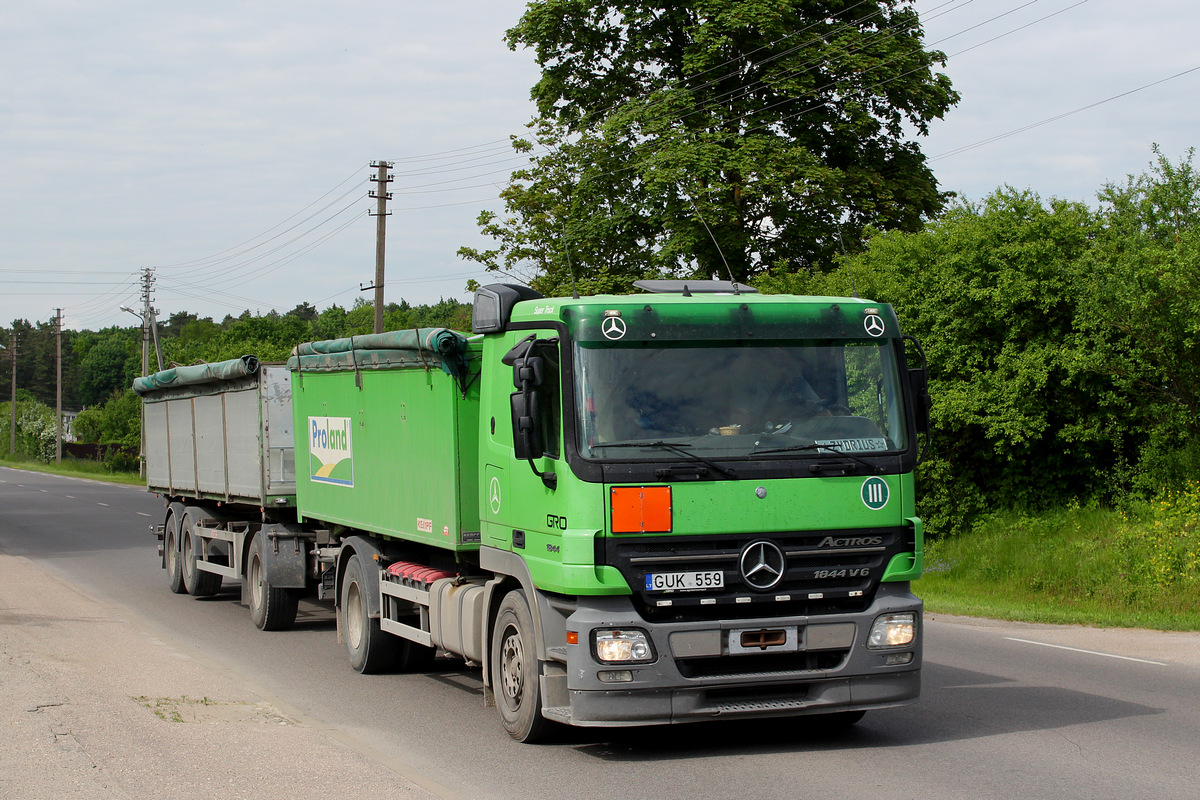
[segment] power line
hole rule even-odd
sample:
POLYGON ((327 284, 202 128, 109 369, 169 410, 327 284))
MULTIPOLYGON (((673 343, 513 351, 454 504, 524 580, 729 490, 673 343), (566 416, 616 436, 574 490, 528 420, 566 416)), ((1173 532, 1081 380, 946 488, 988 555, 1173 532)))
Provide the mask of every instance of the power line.
POLYGON ((994 142, 1002 140, 1057 121, 1175 79, 1194 72, 1200 71, 1200 66, 1196 66, 1163 78, 1057 115, 966 145, 945 152, 927 159, 931 161, 939 160, 970 151, 994 142))

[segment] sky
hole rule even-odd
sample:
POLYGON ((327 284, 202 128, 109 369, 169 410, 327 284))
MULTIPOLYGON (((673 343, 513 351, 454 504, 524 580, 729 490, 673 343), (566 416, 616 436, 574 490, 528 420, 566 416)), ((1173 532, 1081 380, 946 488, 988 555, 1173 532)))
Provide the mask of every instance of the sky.
MULTIPOLYGON (((466 302, 468 278, 492 279, 455 254, 460 246, 488 247, 474 223, 481 210, 501 210, 497 197, 517 161, 506 143, 534 117, 528 92, 539 76, 531 50, 510 51, 502 37, 524 11, 524 0, 236 0, 168 4, 157 0, 39 0, 0 8, 0 323, 50 321, 61 307, 65 329, 139 325, 121 305, 140 311, 142 270, 152 268, 154 305, 161 320, 182 311, 213 317, 289 310, 306 301, 319 309, 373 299, 376 225, 371 162, 394 162, 386 241, 386 300, 419 304, 451 298, 466 302)), ((1098 189, 1149 168, 1154 142, 1174 161, 1200 140, 1200 50, 1194 46, 1200 3, 1190 0, 917 0, 929 47, 947 53, 944 69, 963 99, 919 141, 943 189, 977 201, 1003 185, 1094 204, 1098 189)))

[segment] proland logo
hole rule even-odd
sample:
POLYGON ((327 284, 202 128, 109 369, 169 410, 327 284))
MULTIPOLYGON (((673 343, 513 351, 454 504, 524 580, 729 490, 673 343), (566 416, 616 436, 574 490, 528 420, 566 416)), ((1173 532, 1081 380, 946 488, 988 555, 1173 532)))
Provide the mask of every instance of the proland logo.
POLYGON ((310 474, 311 481, 353 487, 352 420, 348 418, 309 417, 309 434, 310 474))

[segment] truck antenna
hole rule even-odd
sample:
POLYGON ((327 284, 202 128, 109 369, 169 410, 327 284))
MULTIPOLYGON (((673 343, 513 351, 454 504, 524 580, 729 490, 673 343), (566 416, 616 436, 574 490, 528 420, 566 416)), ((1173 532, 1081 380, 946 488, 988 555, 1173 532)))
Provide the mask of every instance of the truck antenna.
POLYGON ((575 274, 569 251, 569 243, 567 240, 567 232, 564 219, 560 219, 560 224, 563 234, 563 245, 571 279, 573 294, 573 299, 580 299, 576 283, 575 274))
POLYGON ((740 294, 737 283, 734 278, 730 267, 714 235, 701 214, 696 204, 689 194, 684 191, 678 182, 677 187, 691 205, 697 217, 708 233, 716 248, 726 269, 728 275, 735 295, 740 294))

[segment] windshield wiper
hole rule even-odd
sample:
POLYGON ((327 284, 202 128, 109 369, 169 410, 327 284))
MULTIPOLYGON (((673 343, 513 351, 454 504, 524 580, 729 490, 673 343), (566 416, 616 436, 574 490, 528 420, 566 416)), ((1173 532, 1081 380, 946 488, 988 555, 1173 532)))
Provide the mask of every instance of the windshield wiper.
POLYGON ((672 443, 661 440, 651 441, 652 442, 636 441, 600 443, 590 445, 591 449, 596 449, 614 447, 628 447, 661 448, 674 452, 691 460, 705 465, 724 477, 730 479, 736 479, 734 471, 722 467, 687 450, 684 448, 693 446, 689 443, 672 443))
POLYGON ((882 468, 852 453, 839 449, 836 445, 828 444, 814 443, 764 449, 756 449, 751 451, 750 455, 800 451, 825 450, 840 456, 844 456, 867 467, 875 472, 881 472, 882 468))

